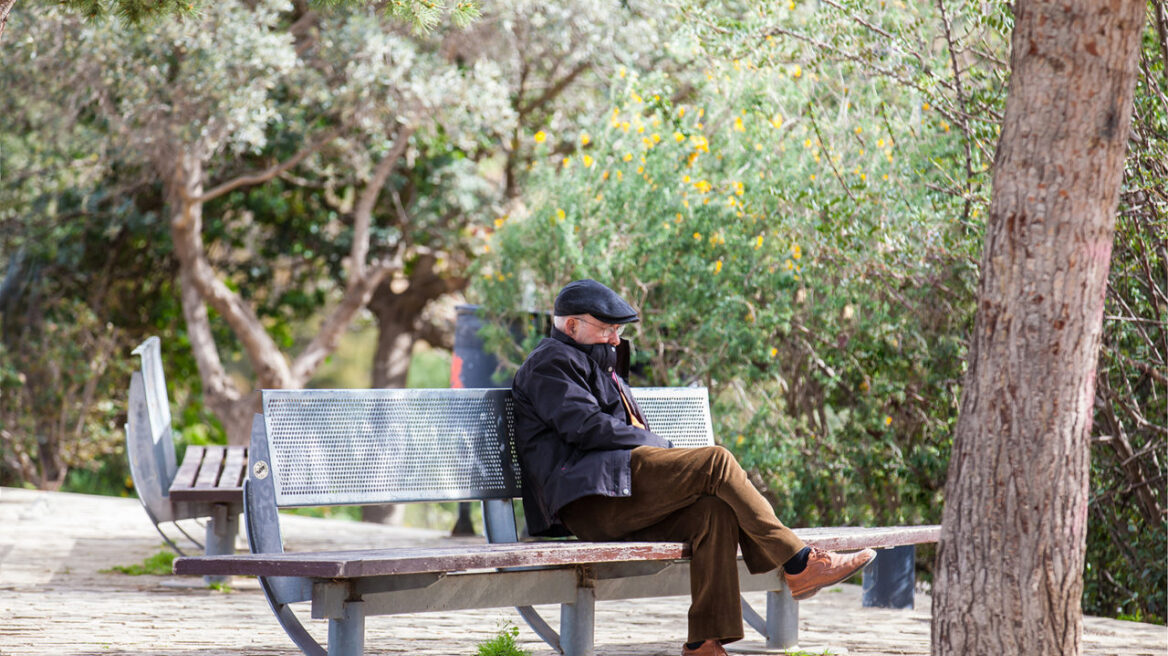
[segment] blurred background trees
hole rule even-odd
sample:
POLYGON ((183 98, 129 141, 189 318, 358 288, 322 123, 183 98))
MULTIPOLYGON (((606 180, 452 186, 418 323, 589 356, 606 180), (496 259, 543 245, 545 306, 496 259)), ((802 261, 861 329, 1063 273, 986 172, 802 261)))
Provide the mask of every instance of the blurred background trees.
MULTIPOLYGON (((136 28, 118 19, 95 21, 39 3, 17 3, 4 36, 0 114, 0 483, 127 494, 121 439, 131 348, 151 333, 161 336, 178 431, 185 442, 225 441, 261 386, 402 386, 421 343, 450 348, 454 304, 469 298, 498 316, 547 310, 562 283, 588 275, 610 283, 642 310, 631 337, 637 351, 635 384, 704 384, 712 389, 718 440, 735 451, 783 515, 797 524, 937 521, 974 306, 978 257, 1008 70, 1011 17, 1006 3, 682 3, 508 1, 477 4, 473 21, 416 16, 404 24, 366 7, 277 2, 207 5, 136 28)), ((1165 511, 1168 284, 1166 5, 1151 0, 1109 288, 1096 400, 1085 611, 1163 621, 1165 597, 1165 511)), ((504 368, 516 366, 537 335, 519 343, 495 328, 504 368)))

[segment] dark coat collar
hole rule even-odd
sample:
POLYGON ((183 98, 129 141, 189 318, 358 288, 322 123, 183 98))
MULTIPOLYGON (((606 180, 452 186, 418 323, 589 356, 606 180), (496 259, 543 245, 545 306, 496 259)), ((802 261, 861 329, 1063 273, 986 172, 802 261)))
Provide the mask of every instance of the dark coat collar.
POLYGON ((583 354, 599 366, 604 371, 610 373, 614 371, 623 378, 628 378, 628 360, 629 344, 626 340, 622 339, 619 346, 613 346, 607 343, 593 344, 589 345, 581 344, 565 333, 553 327, 551 334, 551 338, 571 347, 583 354))

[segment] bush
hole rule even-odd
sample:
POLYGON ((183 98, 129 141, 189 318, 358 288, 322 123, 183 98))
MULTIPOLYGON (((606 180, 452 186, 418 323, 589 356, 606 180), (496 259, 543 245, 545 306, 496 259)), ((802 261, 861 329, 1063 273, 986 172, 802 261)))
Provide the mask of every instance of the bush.
MULTIPOLYGON (((500 327, 523 312, 550 307, 556 290, 570 280, 589 276, 606 282, 640 309, 644 321, 630 328, 637 384, 653 385, 703 384, 711 389, 717 439, 737 453, 786 520, 798 525, 937 521, 975 283, 971 239, 950 196, 928 192, 931 175, 914 170, 920 157, 954 150, 944 130, 918 141, 909 136, 920 120, 914 103, 883 90, 848 91, 845 84, 755 64, 711 63, 703 104, 671 103, 677 91, 667 78, 630 76, 606 118, 578 137, 579 150, 534 170, 527 212, 500 218, 488 258, 482 259, 473 291, 485 307, 501 310, 500 327), (815 109, 789 116, 780 107, 803 107, 809 94, 815 109), (867 103, 870 111, 845 114, 842 107, 867 103), (867 119, 882 107, 884 124, 867 119)), ((491 341, 515 367, 535 336, 516 346, 507 329, 496 328, 491 341)))

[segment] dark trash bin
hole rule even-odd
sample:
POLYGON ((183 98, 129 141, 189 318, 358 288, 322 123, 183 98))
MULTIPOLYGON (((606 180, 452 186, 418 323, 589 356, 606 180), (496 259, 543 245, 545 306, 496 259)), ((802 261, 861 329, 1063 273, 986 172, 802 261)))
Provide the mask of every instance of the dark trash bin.
POLYGON ((915 545, 905 545, 879 551, 879 556, 865 567, 863 573, 863 589, 862 606, 867 607, 914 609, 915 563, 915 545))

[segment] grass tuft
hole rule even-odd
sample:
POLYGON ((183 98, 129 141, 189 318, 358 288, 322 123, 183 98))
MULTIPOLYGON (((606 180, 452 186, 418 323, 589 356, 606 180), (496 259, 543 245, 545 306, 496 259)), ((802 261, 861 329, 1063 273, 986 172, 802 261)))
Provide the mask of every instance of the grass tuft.
POLYGON ((167 576, 173 574, 173 564, 176 554, 168 550, 162 550, 157 553, 146 558, 142 563, 125 566, 115 566, 109 569, 101 570, 102 573, 116 572, 132 576, 149 575, 167 576))

